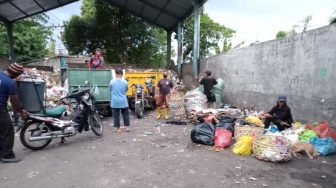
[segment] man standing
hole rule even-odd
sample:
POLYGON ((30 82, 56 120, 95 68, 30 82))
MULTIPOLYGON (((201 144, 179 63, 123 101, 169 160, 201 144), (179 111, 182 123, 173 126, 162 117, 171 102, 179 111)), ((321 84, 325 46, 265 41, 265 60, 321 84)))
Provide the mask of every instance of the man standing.
POLYGON ((161 108, 164 102, 165 105, 164 112, 164 119, 168 120, 168 116, 169 110, 166 98, 170 93, 170 92, 172 89, 174 93, 173 84, 171 80, 172 79, 167 78, 168 76, 168 72, 164 70, 163 75, 164 78, 159 80, 156 90, 155 95, 157 109, 157 113, 158 113, 157 119, 160 119, 162 115, 161 108))
POLYGON ((212 91, 214 84, 215 86, 218 82, 217 83, 216 79, 215 79, 211 77, 212 72, 208 70, 206 71, 205 72, 205 76, 203 79, 203 75, 200 79, 199 84, 204 86, 204 93, 206 96, 208 101, 207 102, 209 105, 210 106, 211 101, 213 104, 213 108, 217 109, 216 108, 216 99, 213 90, 212 91))
POLYGON ((124 126, 127 126, 126 131, 129 132, 130 130, 129 125, 130 127, 130 121, 129 117, 128 104, 126 93, 128 89, 128 84, 126 80, 122 79, 123 75, 123 71, 121 68, 117 68, 115 72, 116 74, 116 78, 110 81, 109 87, 111 92, 111 107, 113 112, 115 132, 121 132, 120 129, 120 111, 122 114, 124 122, 124 126))
POLYGON ((13 150, 14 142, 14 128, 10 117, 7 108, 7 102, 9 97, 14 111, 18 112, 21 115, 22 119, 27 119, 27 114, 23 110, 20 102, 17 96, 17 88, 15 83, 13 79, 15 79, 23 73, 23 67, 13 62, 4 72, 0 71, 0 123, 1 121, 0 128, 0 153, 1 161, 5 163, 11 163, 20 161, 20 159, 15 157, 13 150))
POLYGON ((92 56, 88 63, 88 67, 90 68, 97 69, 103 69, 104 65, 104 59, 101 54, 101 49, 99 48, 97 48, 95 52, 95 55, 92 56))

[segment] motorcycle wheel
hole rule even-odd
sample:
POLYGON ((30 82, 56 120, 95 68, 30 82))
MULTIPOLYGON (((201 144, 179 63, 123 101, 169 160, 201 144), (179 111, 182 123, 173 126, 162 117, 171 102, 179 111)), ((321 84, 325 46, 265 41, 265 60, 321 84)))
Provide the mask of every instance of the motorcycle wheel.
POLYGON ((20 134, 20 140, 23 145, 27 148, 33 150, 39 150, 44 148, 49 145, 52 140, 52 139, 47 140, 35 141, 32 142, 28 140, 31 137, 37 136, 41 136, 44 133, 50 132, 52 131, 50 125, 46 124, 41 132, 40 128, 39 128, 42 123, 33 121, 30 121, 22 127, 20 134))
POLYGON ((141 119, 143 116, 143 110, 141 106, 142 105, 136 105, 135 108, 135 112, 138 119, 141 119))
POLYGON ((92 115, 90 119, 91 119, 90 125, 91 123, 91 129, 95 135, 100 136, 104 135, 103 134, 103 124, 98 114, 96 112, 93 116, 92 115))

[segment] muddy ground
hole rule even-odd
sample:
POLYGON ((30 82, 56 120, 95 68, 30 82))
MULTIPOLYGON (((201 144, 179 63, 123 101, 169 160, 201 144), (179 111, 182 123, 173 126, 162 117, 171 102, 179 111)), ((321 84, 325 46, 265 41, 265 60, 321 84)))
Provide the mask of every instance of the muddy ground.
POLYGON ((153 127, 158 121, 154 118, 154 111, 148 111, 143 119, 139 120, 132 115, 131 123, 133 131, 129 132, 115 133, 110 125, 113 118, 103 118, 105 131, 103 137, 97 137, 91 132, 86 132, 67 139, 67 144, 59 144, 59 140, 55 140, 45 149, 38 151, 33 151, 25 149, 20 142, 18 136, 16 136, 14 151, 18 157, 22 158, 21 162, 14 164, 0 164, 0 188, 62 187, 68 188, 75 187, 144 187, 148 188, 171 187, 274 187, 336 187, 336 155, 327 157, 321 157, 317 160, 310 160, 303 154, 299 158, 295 157, 290 161, 285 163, 275 163, 259 161, 251 156, 242 156, 232 153, 232 146, 219 152, 212 151, 212 147, 192 143, 190 139, 190 131, 194 125, 166 125, 161 127, 161 133, 156 132, 153 127), (144 134, 144 131, 155 133, 152 135, 144 134))

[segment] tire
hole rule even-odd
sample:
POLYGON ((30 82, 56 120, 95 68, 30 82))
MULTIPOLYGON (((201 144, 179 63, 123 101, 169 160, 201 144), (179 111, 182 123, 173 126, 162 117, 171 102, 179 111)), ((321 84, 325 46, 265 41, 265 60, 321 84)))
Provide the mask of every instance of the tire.
POLYGON ((135 112, 138 119, 141 119, 143 116, 143 110, 141 106, 142 105, 136 105, 135 108, 135 112))
POLYGON ((34 121, 30 121, 23 126, 20 133, 20 140, 23 145, 27 148, 33 150, 39 150, 44 148, 49 145, 52 140, 53 139, 30 142, 28 139, 30 137, 27 137, 29 135, 31 135, 32 138, 32 134, 40 134, 48 132, 53 130, 49 124, 45 124, 45 127, 41 133, 39 130, 36 130, 41 123, 42 125, 42 123, 34 121), (33 129, 28 129, 29 127, 34 126, 35 124, 35 130, 33 129), (37 146, 32 144, 35 143, 42 143, 37 146), (29 130, 30 132, 30 133, 28 132, 29 130), (26 136, 26 134, 28 134, 28 135, 26 136))
POLYGON ((112 116, 112 108, 110 106, 107 111, 108 112, 107 116, 110 117, 112 116))
POLYGON ((92 117, 91 115, 91 119, 90 117, 91 120, 90 124, 92 132, 96 135, 98 136, 102 136, 103 134, 103 124, 98 114, 96 112, 92 117))

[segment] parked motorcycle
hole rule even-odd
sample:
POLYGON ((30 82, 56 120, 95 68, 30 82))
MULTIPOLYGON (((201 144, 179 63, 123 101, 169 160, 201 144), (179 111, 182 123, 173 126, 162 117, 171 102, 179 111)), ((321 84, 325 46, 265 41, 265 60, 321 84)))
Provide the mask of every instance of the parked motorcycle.
POLYGON ((142 84, 133 84, 132 87, 135 87, 134 104, 131 104, 132 107, 134 107, 137 118, 142 119, 145 108, 149 108, 154 109, 155 107, 155 101, 154 97, 155 91, 155 87, 154 83, 150 80, 148 80, 147 82, 146 80, 145 86, 147 87, 148 93, 144 90, 144 85, 142 84))
POLYGON ((90 89, 79 89, 81 88, 75 90, 68 96, 65 98, 74 99, 76 102, 75 110, 69 121, 59 119, 42 115, 36 114, 29 114, 28 112, 29 117, 25 124, 22 128, 20 134, 20 140, 23 145, 27 148, 33 150, 39 150, 44 148, 49 145, 52 140, 56 138, 61 138, 61 143, 65 143, 65 137, 70 137, 74 136, 78 133, 81 133, 83 130, 88 131, 91 129, 95 135, 99 136, 103 136, 103 125, 97 110, 92 92, 90 89))

